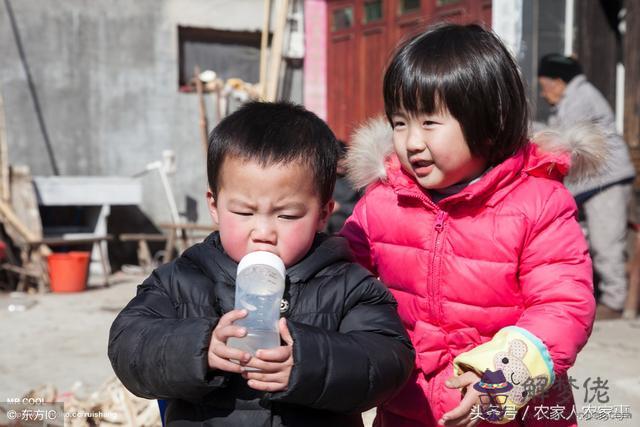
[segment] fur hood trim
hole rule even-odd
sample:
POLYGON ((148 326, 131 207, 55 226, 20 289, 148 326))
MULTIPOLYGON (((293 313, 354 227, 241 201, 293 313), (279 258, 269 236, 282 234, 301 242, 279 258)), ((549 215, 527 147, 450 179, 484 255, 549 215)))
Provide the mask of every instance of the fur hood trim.
POLYGON ((543 152, 554 153, 566 153, 570 155, 571 165, 565 180, 570 183, 577 183, 592 178, 601 173, 610 154, 609 146, 605 135, 599 127, 589 123, 580 123, 565 129, 557 130, 548 129, 535 133, 531 139, 543 152))
POLYGON ((353 133, 352 141, 349 147, 346 159, 347 175, 350 182, 355 189, 361 189, 379 180, 386 180, 386 176, 385 159, 393 152, 392 129, 387 120, 382 117, 378 117, 369 120, 353 133))
MULTIPOLYGON (((601 173, 609 154, 609 150, 604 133, 595 125, 584 123, 561 130, 546 129, 533 135, 530 141, 537 146, 540 152, 555 155, 563 155, 570 156, 571 162, 570 168, 566 173, 566 181, 574 183, 582 181, 601 173)), ((385 117, 377 117, 368 121, 354 132, 346 158, 346 162, 349 180, 355 189, 362 189, 377 181, 387 181, 386 160, 393 152, 392 129, 385 117)))

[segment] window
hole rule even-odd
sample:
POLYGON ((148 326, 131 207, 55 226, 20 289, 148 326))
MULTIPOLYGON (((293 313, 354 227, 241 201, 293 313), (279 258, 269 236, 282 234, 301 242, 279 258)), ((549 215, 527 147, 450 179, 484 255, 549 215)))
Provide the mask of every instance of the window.
POLYGON ((369 1, 365 1, 364 6, 364 24, 380 20, 383 18, 382 4, 382 0, 373 0, 369 1))
POLYGON ((438 7, 451 4, 457 3, 461 0, 437 0, 437 5, 438 7))
POLYGON ((260 48, 261 32, 252 32, 226 31, 205 28, 183 27, 178 27, 179 49, 179 86, 187 89, 194 73, 194 66, 199 66, 201 70, 214 70, 219 78, 224 80, 234 77, 239 78, 249 83, 256 83, 259 79, 260 48))
POLYGON ((347 29, 353 26, 353 7, 344 7, 346 8, 337 9, 333 11, 332 18, 332 31, 337 31, 347 29))
POLYGON ((420 10, 420 0, 401 0, 400 3, 400 13, 401 15, 413 12, 420 10))

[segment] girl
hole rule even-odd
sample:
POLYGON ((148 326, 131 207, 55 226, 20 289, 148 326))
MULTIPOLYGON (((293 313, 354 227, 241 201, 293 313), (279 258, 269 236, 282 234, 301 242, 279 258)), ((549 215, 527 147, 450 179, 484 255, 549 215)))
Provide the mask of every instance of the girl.
POLYGON ((396 397, 379 408, 375 426, 473 425, 481 420, 528 425, 575 425, 575 412, 566 373, 590 335, 594 314, 591 264, 585 240, 576 219, 576 205, 561 181, 568 171, 570 157, 568 152, 545 152, 526 139, 528 123, 527 101, 517 65, 496 36, 478 26, 439 25, 405 43, 395 54, 384 76, 384 102, 388 123, 376 122, 357 134, 349 154, 351 176, 357 187, 369 186, 342 230, 359 260, 389 286, 398 302, 399 312, 416 350, 416 366, 410 381, 396 397), (553 417, 534 408, 541 405, 548 407, 561 405, 562 413, 553 417))

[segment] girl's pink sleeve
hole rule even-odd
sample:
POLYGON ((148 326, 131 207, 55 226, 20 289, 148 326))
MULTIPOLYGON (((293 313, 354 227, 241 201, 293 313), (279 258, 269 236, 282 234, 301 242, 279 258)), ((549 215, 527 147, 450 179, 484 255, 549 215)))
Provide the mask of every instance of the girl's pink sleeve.
POLYGON ((584 235, 576 219, 576 206, 572 197, 564 187, 558 186, 546 201, 525 243, 521 258, 519 275, 525 309, 516 325, 526 330, 540 339, 546 346, 551 356, 556 374, 563 374, 572 366, 580 349, 584 346, 591 332, 595 313, 592 265, 584 235))
MULTIPOLYGON (((487 370, 502 370, 507 378, 513 378, 506 373, 523 376, 508 394, 507 406, 518 409, 526 404, 531 398, 548 390, 558 376, 565 374, 575 361, 577 354, 585 344, 591 332, 595 310, 592 279, 592 267, 583 233, 576 219, 576 208, 573 199, 566 189, 559 184, 548 197, 539 199, 536 217, 532 218, 520 258, 519 278, 524 310, 515 325, 503 328, 489 341, 457 356, 454 361, 456 375, 471 369, 480 375, 487 370)), ((497 423, 508 422, 507 417, 497 423)))
POLYGON ((357 203, 350 217, 346 220, 344 225, 339 234, 347 239, 357 262, 372 272, 377 275, 377 271, 373 262, 371 243, 369 239, 369 232, 366 211, 366 203, 367 195, 365 194, 357 203))

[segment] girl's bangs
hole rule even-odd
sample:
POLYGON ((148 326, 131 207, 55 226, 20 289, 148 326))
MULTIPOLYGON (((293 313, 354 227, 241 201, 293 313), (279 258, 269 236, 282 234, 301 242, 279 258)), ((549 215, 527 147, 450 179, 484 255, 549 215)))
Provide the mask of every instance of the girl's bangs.
POLYGON ((385 88, 385 110, 388 116, 400 111, 404 111, 409 114, 413 115, 424 114, 431 114, 439 112, 444 108, 446 109, 446 104, 442 95, 442 82, 437 73, 432 70, 427 70, 426 64, 415 64, 415 66, 407 67, 397 67, 388 74, 388 84, 385 88))

